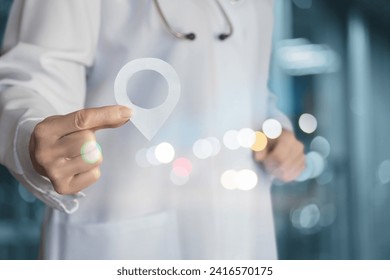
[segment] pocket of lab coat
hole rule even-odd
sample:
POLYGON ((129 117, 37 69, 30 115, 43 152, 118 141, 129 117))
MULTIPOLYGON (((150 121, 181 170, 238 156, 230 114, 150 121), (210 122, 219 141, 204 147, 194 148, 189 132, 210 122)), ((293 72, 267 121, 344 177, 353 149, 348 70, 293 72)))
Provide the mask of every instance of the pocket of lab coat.
POLYGON ((55 225, 50 225, 52 231, 50 237, 58 237, 52 239, 45 247, 45 258, 54 259, 181 259, 178 230, 176 216, 173 211, 166 211, 147 215, 120 222, 110 223, 82 224, 67 224, 63 223, 55 225))

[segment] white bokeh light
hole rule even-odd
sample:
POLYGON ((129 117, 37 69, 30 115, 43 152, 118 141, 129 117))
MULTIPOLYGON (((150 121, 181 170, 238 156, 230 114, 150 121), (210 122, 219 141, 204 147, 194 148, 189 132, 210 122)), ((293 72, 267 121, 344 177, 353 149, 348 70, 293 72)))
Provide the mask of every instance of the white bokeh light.
POLYGON ((262 128, 263 132, 267 137, 271 139, 275 139, 279 137, 281 135, 282 131, 282 126, 279 121, 278 121, 274 119, 268 119, 263 123, 262 128))
POLYGON ((166 142, 165 142, 158 144, 154 151, 156 159, 161 163, 165 163, 164 164, 168 163, 172 161, 175 155, 175 151, 172 145, 166 142))
POLYGON ((149 148, 146 153, 146 158, 149 163, 150 164, 156 166, 161 164, 161 163, 156 157, 155 152, 156 146, 153 146, 149 148))
POLYGON ((80 152, 82 159, 86 162, 90 164, 94 164, 95 163, 102 158, 102 154, 100 145, 95 141, 88 141, 82 146, 80 152))
POLYGON ((240 144, 238 140, 238 131, 234 130, 230 130, 226 132, 223 137, 223 142, 226 147, 227 148, 231 150, 236 150, 240 148, 240 144))
POLYGON ((225 189, 232 190, 236 190, 236 189, 244 191, 248 191, 252 189, 256 186, 258 181, 258 177, 256 173, 254 171, 247 169, 245 169, 238 171, 232 169, 224 172, 221 176, 220 180, 221 184, 225 189))
POLYGON ((325 159, 326 158, 329 156, 330 152, 331 149, 330 144, 327 139, 321 136, 316 136, 312 141, 310 145, 310 149, 313 151, 315 151, 322 155, 325 159))
POLYGON ((381 184, 386 184, 390 182, 390 160, 384 160, 379 166, 377 173, 378 178, 381 184))
POLYGON ((220 179, 221 184, 224 188, 229 190, 233 190, 237 188, 236 180, 236 176, 237 172, 234 170, 226 170, 222 175, 220 179))
POLYGON ((213 155, 213 147, 211 143, 208 140, 204 139, 200 139, 196 141, 193 146, 193 152, 195 156, 199 159, 205 159, 213 155))
POLYGON ((251 148, 254 144, 256 141, 256 135, 255 131, 249 128, 242 128, 238 133, 238 143, 239 143, 241 147, 247 148, 251 148))
POLYGON ((239 190, 243 190, 247 191, 252 189, 257 185, 258 179, 257 175, 254 171, 247 169, 245 169, 238 172, 237 173, 235 178, 237 187, 239 190))
POLYGON ((215 156, 220 152, 221 148, 221 144, 219 140, 215 137, 209 137, 205 139, 211 144, 212 148, 212 152, 211 156, 215 156))
POLYGON ((317 128, 317 120, 313 115, 305 113, 306 114, 302 114, 299 119, 299 126, 302 131, 309 134, 313 133, 317 128))

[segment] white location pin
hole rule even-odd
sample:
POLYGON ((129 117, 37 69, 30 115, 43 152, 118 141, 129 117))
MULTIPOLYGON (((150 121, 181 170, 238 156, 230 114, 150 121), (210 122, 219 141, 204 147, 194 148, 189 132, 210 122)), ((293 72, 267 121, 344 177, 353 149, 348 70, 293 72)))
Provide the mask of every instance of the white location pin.
POLYGON ((172 112, 177 104, 180 97, 180 83, 178 75, 171 65, 164 61, 156 58, 140 58, 128 62, 119 72, 116 78, 114 86, 115 98, 117 103, 128 107, 133 110, 133 115, 130 120, 147 139, 151 140, 156 134, 172 112), (156 107, 149 109, 142 108, 132 103, 127 94, 127 84, 131 77, 136 73, 144 70, 152 70, 158 72, 166 79, 168 86, 168 95, 166 99, 163 103, 156 107))

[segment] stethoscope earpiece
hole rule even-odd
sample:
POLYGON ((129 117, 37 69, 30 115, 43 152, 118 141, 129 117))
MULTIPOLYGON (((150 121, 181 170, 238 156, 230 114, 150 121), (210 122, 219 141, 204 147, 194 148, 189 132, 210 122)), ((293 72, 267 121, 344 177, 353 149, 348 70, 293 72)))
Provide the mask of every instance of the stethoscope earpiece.
POLYGON ((230 38, 228 37, 232 34, 230 34, 223 33, 219 35, 218 38, 222 41, 223 41, 228 38, 230 38))
MULTIPOLYGON (((157 9, 159 15, 169 33, 173 35, 175 37, 179 39, 189 40, 192 41, 196 39, 196 34, 192 32, 190 33, 184 33, 178 32, 174 29, 171 26, 166 19, 164 14, 158 1, 159 0, 154 0, 154 3, 157 9)), ((234 31, 233 26, 229 17, 221 4, 218 0, 214 0, 223 16, 229 27, 229 32, 227 33, 222 33, 218 36, 219 40, 223 41, 230 37, 233 33, 234 31)))
POLYGON ((195 33, 189 33, 185 35, 185 38, 189 40, 191 40, 191 41, 196 39, 196 37, 195 33))

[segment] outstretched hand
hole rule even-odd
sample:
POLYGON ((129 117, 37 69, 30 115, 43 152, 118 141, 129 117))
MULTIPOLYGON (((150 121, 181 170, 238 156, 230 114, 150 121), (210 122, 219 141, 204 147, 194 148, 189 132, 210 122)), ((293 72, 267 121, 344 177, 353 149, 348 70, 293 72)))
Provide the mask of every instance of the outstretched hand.
POLYGON ((99 146, 96 142, 95 131, 100 129, 111 128, 115 128, 121 126, 127 122, 131 116, 131 110, 123 106, 107 106, 98 108, 84 109, 65 115, 52 116, 45 119, 41 122, 37 124, 31 136, 29 147, 30 156, 34 169, 41 175, 48 177, 59 194, 73 194, 78 192, 87 187, 98 180, 100 176, 100 171, 99 167, 103 159, 99 146))
POLYGON ((304 145, 299 141, 296 138, 293 132, 285 130, 282 133, 277 139, 269 139, 267 147, 263 151, 255 152, 254 156, 256 161, 263 163, 266 170, 275 177, 285 182, 289 182, 294 180, 301 174, 305 167, 304 145))

